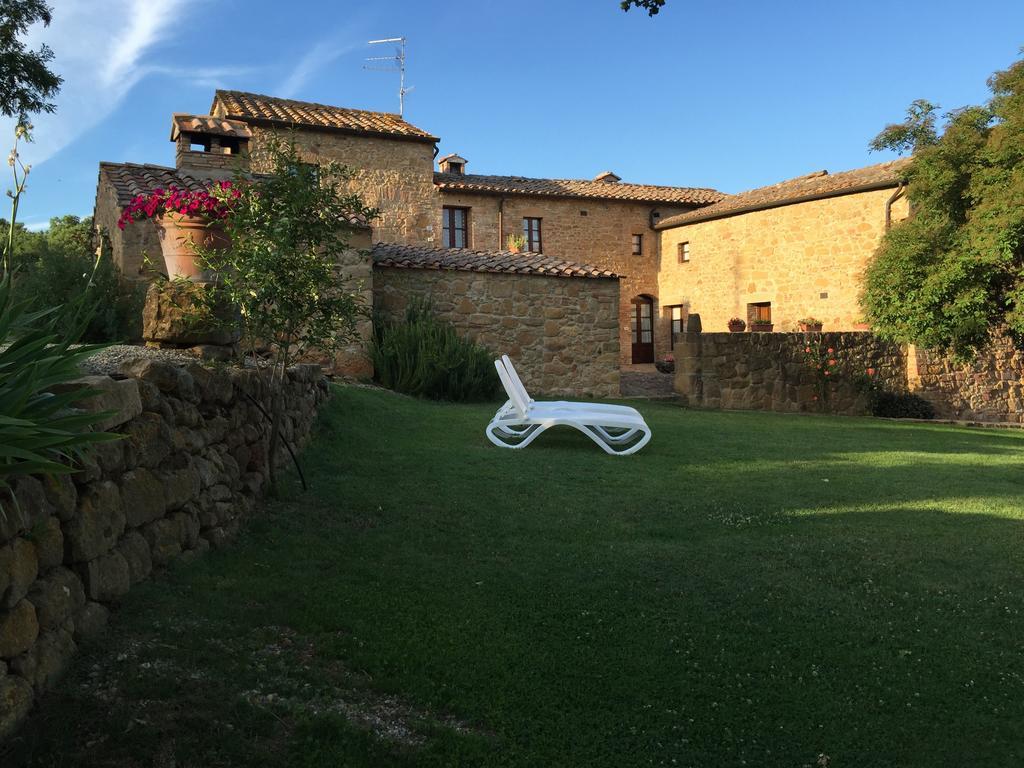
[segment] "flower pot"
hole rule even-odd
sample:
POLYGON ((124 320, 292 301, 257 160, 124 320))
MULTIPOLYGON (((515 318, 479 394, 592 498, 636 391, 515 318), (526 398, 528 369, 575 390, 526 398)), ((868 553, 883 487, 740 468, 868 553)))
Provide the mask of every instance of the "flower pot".
POLYGON ((806 333, 821 333, 823 325, 822 323, 808 323, 800 322, 799 325, 801 332, 806 333))
POLYGON ((655 367, 657 371, 666 374, 674 373, 675 369, 675 365, 674 361, 663 360, 655 361, 655 367))
POLYGON ((157 229, 167 273, 168 279, 184 278, 192 282, 211 282, 216 276, 213 271, 205 268, 196 253, 195 246, 201 246, 208 249, 225 250, 231 247, 230 238, 225 234, 220 224, 210 224, 205 218, 169 213, 156 219, 157 229))
POLYGON ((744 331, 746 327, 745 323, 739 322, 735 323, 731 322, 728 325, 728 330, 733 333, 740 333, 744 331))
POLYGON ((773 327, 773 323, 753 322, 750 327, 751 332, 772 332, 773 327))

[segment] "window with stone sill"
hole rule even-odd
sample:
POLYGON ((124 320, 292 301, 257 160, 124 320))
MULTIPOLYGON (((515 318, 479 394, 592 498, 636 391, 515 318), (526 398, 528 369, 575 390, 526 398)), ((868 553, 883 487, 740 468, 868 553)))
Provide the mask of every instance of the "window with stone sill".
POLYGON ((632 234, 632 255, 643 255, 643 234, 632 234))
POLYGON ((450 248, 468 248, 469 216, 470 208, 443 206, 442 244, 450 248))
POLYGON ((689 242, 680 242, 677 247, 678 259, 679 263, 689 263, 690 259, 690 246, 689 242))

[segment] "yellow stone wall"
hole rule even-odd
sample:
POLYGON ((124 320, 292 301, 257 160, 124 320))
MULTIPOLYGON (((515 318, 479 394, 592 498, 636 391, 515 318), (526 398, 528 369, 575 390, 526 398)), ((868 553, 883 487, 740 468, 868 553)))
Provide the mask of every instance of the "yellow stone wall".
MULTIPOLYGON (((361 193, 365 203, 379 209, 380 215, 372 223, 375 240, 394 243, 435 245, 440 239, 439 221, 440 211, 439 194, 433 182, 433 145, 425 142, 389 139, 310 130, 291 131, 278 134, 295 141, 303 158, 309 162, 336 161, 355 169, 356 175, 348 184, 349 189, 361 193)), ((252 167, 254 171, 264 170, 261 150, 271 129, 252 126, 252 167)))
MULTIPOLYGON (((657 288, 663 305, 680 304, 700 315, 704 331, 724 331, 731 316, 746 318, 748 303, 771 302, 774 331, 792 331, 800 319, 810 315, 823 321, 825 331, 855 330, 863 317, 858 301, 863 271, 885 231, 885 206, 895 189, 881 189, 768 209, 667 229, 661 232, 662 263, 657 288), (690 263, 678 263, 678 243, 690 242, 690 263)), ((905 196, 893 204, 893 222, 906 217, 908 210, 905 196)), ((667 320, 661 318, 661 337, 667 339, 667 320)))
MULTIPOLYGON (((523 217, 538 217, 542 219, 542 247, 545 254, 611 270, 620 275, 621 299, 619 310, 620 362, 624 365, 631 363, 630 300, 637 295, 648 295, 655 299, 655 317, 658 312, 659 233, 650 228, 651 211, 658 211, 663 218, 693 209, 688 206, 668 206, 649 203, 620 202, 506 195, 500 216, 501 197, 491 195, 468 194, 443 191, 440 205, 470 208, 469 247, 481 250, 506 249, 508 235, 523 233, 523 217), (632 255, 632 234, 643 234, 643 254, 632 255), (502 222, 499 235, 499 218, 502 222)), ((439 207, 436 225, 439 236, 442 225, 439 207)))

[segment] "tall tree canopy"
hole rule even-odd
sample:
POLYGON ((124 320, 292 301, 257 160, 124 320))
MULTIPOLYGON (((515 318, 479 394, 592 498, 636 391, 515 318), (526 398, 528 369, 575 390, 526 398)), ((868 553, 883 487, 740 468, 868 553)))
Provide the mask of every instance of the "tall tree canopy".
POLYGON ((867 269, 862 304, 877 333, 890 339, 951 351, 960 357, 969 357, 986 345, 995 329, 1005 326, 1019 344, 1024 338, 1024 59, 988 79, 992 96, 986 105, 961 108, 947 114, 944 130, 937 129, 936 106, 924 101, 913 102, 903 123, 887 126, 872 143, 872 148, 914 152, 906 172, 912 216, 888 231, 867 269))
POLYGON ((53 51, 45 43, 36 51, 29 50, 21 38, 33 24, 40 22, 48 26, 51 20, 51 9, 44 0, 0 0, 0 113, 24 123, 30 114, 41 112, 53 112, 56 106, 50 101, 59 90, 63 79, 49 69, 48 64, 53 58, 53 51))

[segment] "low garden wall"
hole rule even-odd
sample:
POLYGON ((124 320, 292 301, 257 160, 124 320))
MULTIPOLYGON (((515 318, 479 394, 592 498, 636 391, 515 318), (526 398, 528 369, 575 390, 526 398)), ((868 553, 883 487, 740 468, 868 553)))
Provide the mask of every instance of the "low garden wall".
MULTIPOLYGON (((75 652, 77 643, 98 633, 105 626, 109 609, 155 568, 229 541, 261 492, 270 471, 268 422, 249 398, 263 401, 262 381, 255 371, 235 368, 208 369, 195 363, 182 366, 146 358, 130 363, 123 377, 91 376, 82 381, 102 391, 88 402, 91 409, 114 412, 102 428, 124 434, 124 439, 99 445, 78 473, 53 479, 20 478, 0 501, 0 740, 12 731, 38 695, 53 685, 75 652)), ((285 410, 282 433, 289 442, 300 445, 309 437, 318 406, 329 393, 318 365, 292 367, 283 391, 285 410)), ((283 447, 277 463, 286 459, 283 447)))
POLYGON ((911 346, 908 352, 908 377, 910 389, 933 404, 939 417, 952 419, 974 421, 1024 423, 1024 352, 1016 348, 1009 337, 997 333, 992 343, 970 364, 959 364, 948 357, 911 346))
POLYGON ((873 379, 882 387, 896 391, 906 391, 906 352, 898 345, 885 342, 866 332, 836 332, 809 336, 799 333, 685 333, 676 343, 674 352, 676 365, 675 390, 690 406, 710 408, 766 410, 786 412, 819 411, 855 415, 865 413, 866 400, 856 386, 856 379, 870 370, 873 379), (827 381, 808 359, 808 345, 836 364, 827 381))
POLYGON ((509 354, 532 394, 577 397, 619 397, 618 280, 498 273, 382 267, 374 268, 374 308, 393 318, 401 318, 410 299, 428 299, 438 315, 452 323, 457 330, 489 348, 496 355, 509 354))

